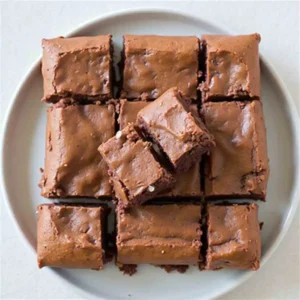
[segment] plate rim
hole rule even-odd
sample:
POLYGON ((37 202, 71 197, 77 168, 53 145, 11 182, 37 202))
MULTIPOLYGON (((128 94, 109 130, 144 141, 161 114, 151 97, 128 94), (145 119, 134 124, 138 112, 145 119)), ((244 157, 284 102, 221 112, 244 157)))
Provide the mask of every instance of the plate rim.
MULTIPOLYGON (((273 242, 271 246, 266 252, 261 262, 261 267, 266 263, 276 250, 282 241, 288 231, 293 220, 300 201, 300 185, 295 184, 300 181, 300 119, 296 105, 296 101, 291 95, 278 73, 270 62, 260 53, 260 60, 270 72, 272 78, 277 84, 285 99, 288 117, 290 115, 290 126, 292 135, 295 142, 293 146, 295 151, 293 160, 296 164, 294 176, 295 180, 290 197, 291 201, 290 208, 279 233, 273 242)), ((5 112, 3 122, 0 139, 0 192, 5 204, 7 210, 17 231, 27 248, 36 256, 36 251, 26 237, 16 217, 8 196, 6 185, 5 173, 4 169, 5 151, 7 135, 10 126, 12 114, 17 104, 17 99, 19 98, 31 77, 41 64, 41 55, 30 67, 21 80, 5 112)), ((66 37, 76 36, 79 32, 98 23, 104 22, 114 18, 129 15, 134 15, 143 13, 152 14, 171 14, 190 19, 198 23, 205 23, 219 31, 225 34, 235 33, 226 29, 222 29, 212 21, 205 18, 195 16, 189 13, 184 13, 176 9, 146 7, 144 8, 133 8, 117 10, 109 13, 105 13, 88 21, 81 23, 73 30, 64 35, 66 37)), ((215 293, 213 299, 230 292, 250 278, 256 272, 246 271, 239 279, 229 287, 224 288, 215 293)), ((57 275, 80 295, 88 296, 97 299, 106 299, 98 297, 88 291, 83 290, 72 283, 66 278, 60 274, 53 268, 47 268, 47 271, 57 275)))

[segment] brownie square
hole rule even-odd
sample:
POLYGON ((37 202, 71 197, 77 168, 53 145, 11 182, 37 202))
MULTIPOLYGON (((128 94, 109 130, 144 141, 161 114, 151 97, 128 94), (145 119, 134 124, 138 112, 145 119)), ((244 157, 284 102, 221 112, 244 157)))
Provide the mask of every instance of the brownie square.
POLYGON ((41 194, 45 197, 49 198, 78 197, 107 197, 112 196, 108 173, 108 169, 97 149, 99 145, 105 142, 115 134, 115 110, 113 105, 89 105, 62 106, 56 105, 47 109, 46 155, 45 160, 45 167, 40 184, 41 188, 41 194))
POLYGON ((124 67, 123 71, 121 93, 121 98, 134 99, 138 98, 151 99, 155 99, 161 95, 167 90, 172 87, 177 87, 190 98, 197 99, 198 71, 199 41, 197 37, 193 36, 187 36, 183 37, 175 36, 133 35, 124 35, 123 63, 124 67))
POLYGON ((195 162, 199 162, 202 155, 214 146, 214 140, 212 135, 210 135, 203 123, 200 119, 191 113, 185 99, 180 91, 176 88, 171 88, 156 100, 139 111, 137 119, 138 125, 147 137, 151 138, 160 148, 174 168, 179 172, 188 170, 195 162))
POLYGON ((106 214, 107 210, 102 207, 69 206, 53 204, 43 204, 38 207, 37 240, 37 257, 39 269, 46 266, 65 268, 82 268, 99 270, 103 269, 105 254, 104 246, 106 219, 106 214))
POLYGON ((112 98, 113 72, 112 55, 113 51, 111 39, 111 35, 99 35, 101 36, 84 37, 43 39, 42 42, 43 51, 42 66, 42 71, 44 82, 44 94, 43 101, 55 103, 61 98, 68 97, 72 97, 76 101, 94 102, 100 100, 106 100, 112 98))
POLYGON ((261 253, 261 247, 260 228, 258 218, 258 206, 254 204, 246 204, 244 205, 208 205, 207 211, 208 215, 208 244, 206 269, 212 270, 227 269, 247 269, 254 270, 259 269, 261 253))
POLYGON ((143 203, 151 198, 154 198, 158 193, 172 188, 174 184, 174 177, 158 162, 154 156, 149 142, 144 142, 140 137, 133 124, 130 124, 121 131, 118 131, 115 136, 99 147, 99 151, 109 167, 109 170, 114 188, 115 196, 119 201, 121 206, 125 207, 137 205, 143 203))
MULTIPOLYGON (((163 192, 157 197, 192 197, 201 196, 202 194, 200 183, 200 165, 196 162, 188 171, 182 172, 175 174, 175 179, 176 183, 174 188, 167 192, 163 192)), ((120 100, 118 121, 121 130, 131 122, 135 122, 137 117, 138 112, 143 108, 147 106, 151 102, 139 101, 131 102, 124 99, 120 100)), ((189 108, 195 115, 199 117, 196 104, 194 104, 189 106, 189 108)))
POLYGON ((117 262, 123 264, 144 264, 167 265, 197 265, 202 258, 200 257, 201 237, 202 233, 200 227, 201 209, 201 205, 189 204, 182 205, 172 204, 164 205, 148 205, 131 208, 125 210, 117 209, 117 262))
POLYGON ((230 99, 260 99, 260 71, 258 45, 260 41, 260 35, 256 33, 249 35, 234 36, 212 35, 203 35, 202 40, 206 49, 206 78, 205 82, 201 84, 202 97, 203 101, 230 99))
POLYGON ((227 197, 231 197, 257 199, 265 200, 268 177, 269 173, 267 152, 266 135, 266 131, 263 116, 262 104, 258 101, 250 102, 215 102, 205 103, 202 108, 202 114, 206 125, 209 131, 214 135, 216 142, 216 147, 211 150, 210 154, 206 160, 205 171, 205 196, 218 198, 227 197))

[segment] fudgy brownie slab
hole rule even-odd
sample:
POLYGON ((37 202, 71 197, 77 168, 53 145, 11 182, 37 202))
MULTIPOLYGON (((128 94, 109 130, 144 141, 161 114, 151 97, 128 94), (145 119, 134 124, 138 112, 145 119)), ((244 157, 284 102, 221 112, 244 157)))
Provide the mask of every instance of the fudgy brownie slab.
POLYGON ((203 101, 231 99, 260 99, 260 71, 258 47, 260 40, 260 35, 256 33, 249 35, 232 36, 216 35, 202 35, 202 41, 206 50, 206 81, 200 85, 202 93, 202 97, 203 101))
POLYGON ((260 228, 258 218, 258 206, 255 204, 245 204, 243 205, 208 205, 207 209, 208 219, 208 244, 206 268, 210 270, 216 270, 225 268, 232 269, 249 269, 254 270, 259 269, 261 253, 261 247, 260 228))
POLYGON ((206 160, 205 171, 205 197, 242 197, 265 200, 267 184, 269 172, 267 152, 266 131, 263 116, 262 104, 258 101, 250 102, 215 102, 205 103, 202 108, 202 114, 206 125, 209 131, 214 135, 216 142, 216 147, 212 150, 206 160))
POLYGON ((94 102, 100 100, 106 100, 112 98, 113 73, 112 56, 113 49, 112 48, 111 35, 99 35, 101 36, 84 37, 43 39, 42 42, 43 51, 42 66, 42 71, 44 82, 44 94, 43 101, 55 103, 61 98, 67 97, 71 97, 76 101, 94 102))
POLYGON ((106 209, 102 207, 93 207, 71 206, 52 204, 43 204, 38 207, 37 240, 37 257, 39 269, 46 266, 65 268, 82 268, 99 270, 103 269, 105 254, 105 234, 104 229, 106 225, 106 209))
POLYGON ((45 160, 45 167, 40 184, 42 196, 50 198, 76 197, 107 197, 112 196, 111 186, 109 182, 108 169, 106 164, 97 150, 98 146, 114 136, 115 132, 115 109, 113 105, 84 105, 62 106, 59 103, 54 106, 47 109, 46 155, 45 160))
POLYGON ((99 147, 99 151, 109 167, 111 177, 114 188, 115 196, 119 201, 121 206, 125 207, 137 205, 143 203, 151 198, 153 198, 159 193, 165 190, 171 189, 174 185, 174 179, 171 173, 169 172, 157 161, 152 152, 151 143, 143 141, 132 124, 130 124, 121 131, 118 131, 115 136, 99 147))
MULTIPOLYGON (((176 183, 174 188, 167 192, 163 192, 157 196, 159 197, 192 197, 201 196, 202 194, 200 182, 200 167, 199 163, 195 163, 189 170, 175 174, 175 179, 176 183)), ((122 99, 124 100, 120 100, 118 121, 121 130, 131 122, 135 122, 137 117, 138 112, 143 108, 147 106, 151 102, 140 101, 132 102, 122 99)), ((199 117, 196 105, 194 104, 189 107, 192 112, 199 117)))
POLYGON ((190 98, 197 99, 199 43, 198 38, 194 36, 166 36, 140 35, 125 35, 123 38, 124 42, 123 57, 123 69, 121 93, 121 98, 134 99, 138 98, 151 99, 155 99, 172 87, 177 87, 190 98))
POLYGON ((200 228, 201 206, 193 204, 178 205, 174 204, 168 204, 164 205, 148 205, 131 208, 125 210, 117 209, 117 262, 123 264, 144 264, 167 265, 194 265, 198 264, 200 260, 201 232, 200 228))
POLYGON ((197 117, 191 113, 184 97, 180 91, 176 88, 171 88, 157 99, 138 112, 137 123, 147 137, 151 138, 161 149, 175 169, 179 172, 188 170, 195 162, 199 162, 202 155, 214 146, 214 141, 213 137, 208 131, 202 121, 197 117))

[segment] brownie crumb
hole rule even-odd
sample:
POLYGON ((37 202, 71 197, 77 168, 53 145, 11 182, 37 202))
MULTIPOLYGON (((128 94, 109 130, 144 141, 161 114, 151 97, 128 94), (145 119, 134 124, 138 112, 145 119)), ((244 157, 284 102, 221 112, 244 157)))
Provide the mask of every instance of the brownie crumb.
POLYGON ((264 222, 260 222, 259 224, 260 230, 262 230, 264 225, 264 222))
POLYGON ((137 271, 137 265, 129 265, 117 264, 118 267, 120 271, 122 271, 124 275, 128 275, 130 276, 134 275, 137 271))
POLYGON ((186 272, 189 267, 188 265, 160 265, 159 267, 163 269, 168 273, 170 273, 174 271, 176 271, 182 274, 186 272))

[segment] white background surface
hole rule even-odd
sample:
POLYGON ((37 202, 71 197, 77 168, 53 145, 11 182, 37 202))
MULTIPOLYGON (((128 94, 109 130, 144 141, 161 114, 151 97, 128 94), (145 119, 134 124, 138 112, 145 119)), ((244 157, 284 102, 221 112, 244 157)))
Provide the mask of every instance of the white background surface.
MULTIPOLYGON (((183 12, 193 13, 197 16, 211 22, 232 32, 241 33, 259 32, 262 36, 260 51, 273 65, 282 78, 299 107, 299 38, 300 34, 299 13, 299 2, 240 2, 203 2, 185 1, 184 3, 163 1, 153 2, 151 6, 145 2, 114 2, 110 1, 94 2, 30 2, 7 2, 1 4, 1 19, 2 23, 1 42, 1 121, 10 101, 18 85, 31 66, 41 54, 40 40, 44 37, 48 38, 66 34, 77 27, 78 25, 107 13, 122 9, 142 7, 168 7, 183 12)), ((30 249, 25 246, 13 224, 2 201, 1 203, 1 299, 80 299, 71 289, 45 269, 41 270, 37 269, 35 258, 30 249)), ((220 299, 300 299, 299 248, 299 220, 300 212, 298 207, 297 214, 286 237, 271 259, 248 281, 220 299)), ((271 198, 266 205, 272 205, 271 198)), ((201 298, 201 290, 198 297, 201 298)))

